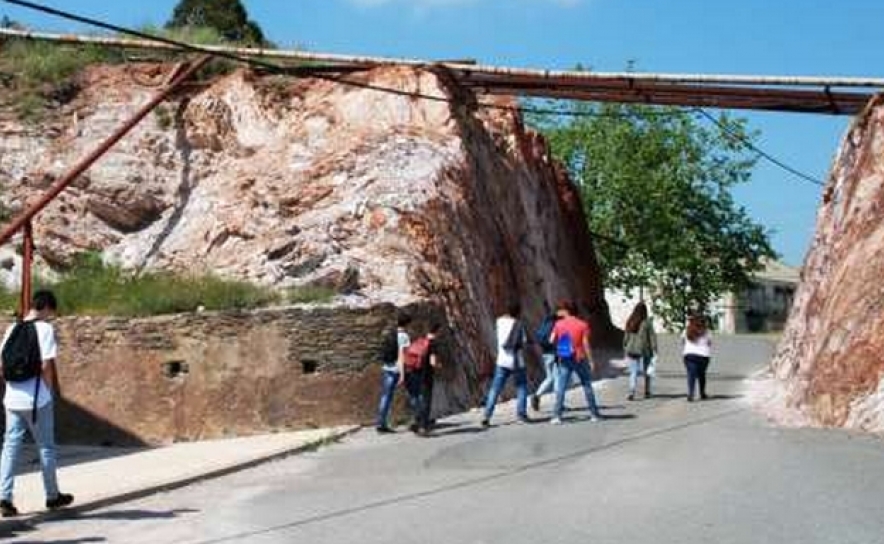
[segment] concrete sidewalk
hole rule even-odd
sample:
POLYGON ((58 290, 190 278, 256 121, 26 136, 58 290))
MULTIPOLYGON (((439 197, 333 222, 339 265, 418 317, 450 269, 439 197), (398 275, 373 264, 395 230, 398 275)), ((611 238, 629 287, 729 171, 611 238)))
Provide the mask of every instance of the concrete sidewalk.
MULTIPOLYGON (((359 426, 344 426, 335 428, 179 444, 151 449, 114 451, 106 448, 59 448, 60 465, 58 479, 61 490, 75 495, 75 504, 69 510, 86 511, 180 487, 254 466, 258 464, 315 448, 325 443, 337 440, 358 430, 359 426)), ((16 477, 15 502, 22 515, 11 520, 32 521, 48 514, 44 507, 44 494, 40 470, 31 470, 16 477)))

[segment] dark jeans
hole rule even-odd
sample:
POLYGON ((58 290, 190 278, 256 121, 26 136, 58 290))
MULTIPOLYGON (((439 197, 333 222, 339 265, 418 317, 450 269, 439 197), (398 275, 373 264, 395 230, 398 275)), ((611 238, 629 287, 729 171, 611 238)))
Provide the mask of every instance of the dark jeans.
POLYGON ((404 383, 408 397, 409 405, 413 415, 413 423, 423 428, 422 417, 423 405, 424 373, 420 370, 414 370, 412 371, 406 371, 404 383))
POLYGON ((496 366, 495 375, 485 403, 484 418, 486 421, 490 421, 496 406, 498 398, 502 392, 509 377, 513 376, 515 384, 517 396, 517 417, 527 419, 527 398, 528 394, 527 377, 525 368, 516 368, 512 369, 496 366))
POLYGON ((420 399, 420 411, 418 419, 418 424, 423 428, 429 430, 432 419, 432 400, 435 377, 435 371, 432 367, 428 366, 423 371, 422 385, 420 399))
POLYGON ((706 398, 706 374, 710 362, 710 358, 697 355, 688 354, 684 356, 684 363, 687 371, 688 391, 688 399, 694 399, 695 385, 699 382, 699 392, 701 397, 706 398))

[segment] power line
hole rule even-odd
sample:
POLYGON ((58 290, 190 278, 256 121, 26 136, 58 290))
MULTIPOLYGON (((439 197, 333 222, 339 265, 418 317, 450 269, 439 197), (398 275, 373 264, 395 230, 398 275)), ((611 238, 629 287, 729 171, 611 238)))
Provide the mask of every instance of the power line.
POLYGON ((717 118, 701 108, 694 108, 695 113, 696 112, 719 127, 722 131, 741 142, 743 146, 753 151, 766 160, 789 173, 803 180, 818 186, 825 186, 823 181, 810 175, 804 173, 778 159, 757 146, 743 135, 735 131, 717 118))

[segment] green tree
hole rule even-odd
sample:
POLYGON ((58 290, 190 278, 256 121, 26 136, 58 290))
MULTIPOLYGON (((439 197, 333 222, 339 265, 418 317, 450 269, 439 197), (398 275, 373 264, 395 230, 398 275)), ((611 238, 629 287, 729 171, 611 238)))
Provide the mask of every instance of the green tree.
POLYGON ((248 18, 247 12, 240 0, 180 0, 173 12, 172 18, 167 22, 166 27, 172 29, 191 27, 207 27, 216 29, 226 40, 258 46, 263 46, 267 43, 262 30, 256 23, 248 18))
POLYGON ((549 138, 555 155, 564 162, 579 187, 592 233, 597 233, 596 248, 607 286, 627 290, 644 289, 651 297, 657 313, 670 325, 683 323, 688 310, 705 311, 713 300, 725 292, 739 290, 751 283, 751 274, 762 268, 764 259, 775 257, 767 230, 753 221, 744 209, 735 203, 730 189, 748 180, 758 156, 747 151, 745 143, 758 136, 747 131, 746 121, 721 115, 719 128, 701 124, 691 113, 680 109, 643 106, 574 104, 574 115, 535 116, 532 120, 549 138))

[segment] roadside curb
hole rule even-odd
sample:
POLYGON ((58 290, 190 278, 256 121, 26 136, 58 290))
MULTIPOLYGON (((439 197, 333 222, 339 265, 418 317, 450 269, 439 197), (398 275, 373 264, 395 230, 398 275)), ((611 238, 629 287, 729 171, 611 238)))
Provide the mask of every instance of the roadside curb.
POLYGON ((162 482, 102 497, 55 511, 44 511, 5 520, 9 522, 9 528, 14 529, 14 525, 28 525, 47 520, 54 520, 75 517, 79 514, 135 500, 156 494, 170 491, 256 467, 260 465, 318 449, 324 446, 338 442, 362 429, 361 424, 339 428, 338 430, 327 435, 298 445, 281 449, 199 473, 192 473, 162 482))

